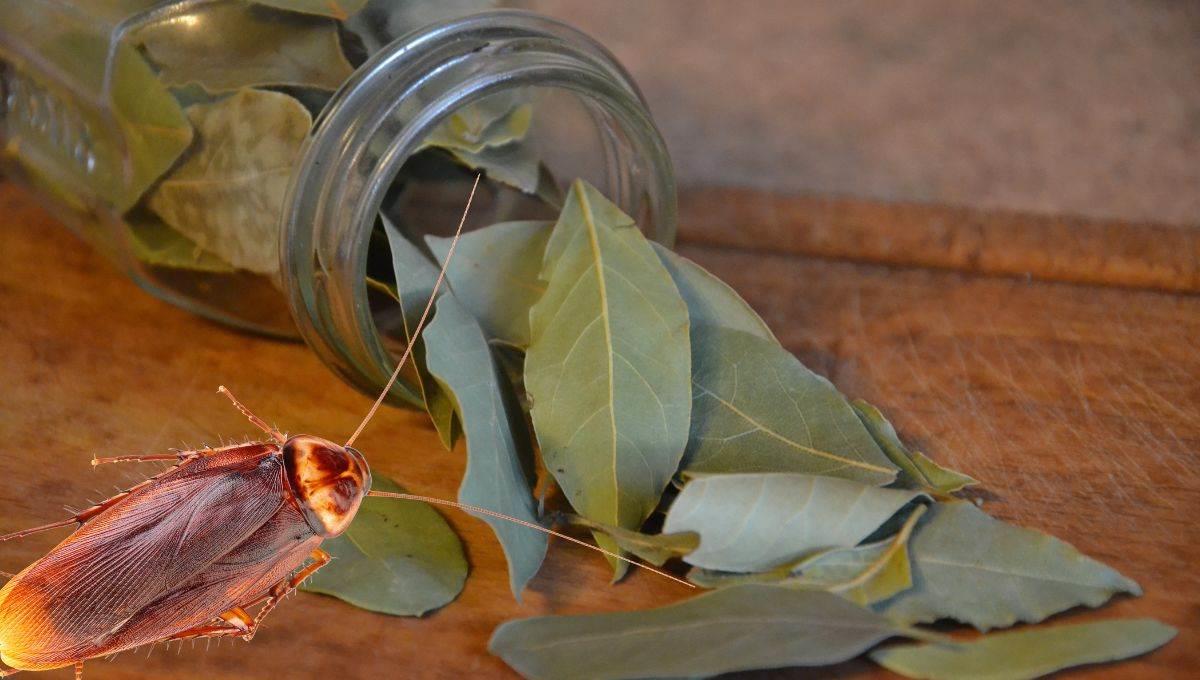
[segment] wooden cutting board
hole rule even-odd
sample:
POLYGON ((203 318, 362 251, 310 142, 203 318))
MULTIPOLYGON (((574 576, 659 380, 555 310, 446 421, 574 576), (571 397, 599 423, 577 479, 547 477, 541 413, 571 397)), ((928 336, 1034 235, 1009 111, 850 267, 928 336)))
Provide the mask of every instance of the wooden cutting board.
MULTIPOLYGON (((997 516, 1056 534, 1142 583, 1147 595, 1057 617, 1063 622, 1152 615, 1180 628, 1179 638, 1162 650, 1128 664, 1087 668, 1071 677, 1185 677, 1200 663, 1200 523, 1200 298, 1196 297, 1197 243, 1194 231, 1149 225, 1118 225, 935 208, 802 199, 726 191, 684 195, 683 252, 727 281, 758 309, 786 346, 848 393, 879 405, 907 439, 935 458, 983 480, 983 507, 997 516)), ((131 454, 254 436, 251 428, 215 390, 227 384, 254 410, 286 431, 345 437, 370 403, 340 382, 305 347, 239 334, 176 309, 140 291, 11 184, 0 184, 0 533, 48 522, 143 477, 147 466, 91 468, 91 455, 131 454)), ((603 558, 575 546, 555 542, 544 568, 519 604, 510 597, 501 549, 483 523, 454 513, 447 516, 466 541, 473 574, 457 602, 420 620, 373 615, 326 597, 303 593, 282 604, 253 641, 143 650, 87 665, 87 678, 277 678, 512 677, 506 666, 485 651, 492 629, 510 617, 646 608, 687 597, 685 589, 641 571, 613 587, 603 558)), ((444 451, 422 413, 388 409, 358 441, 375 468, 416 492, 453 498, 463 467, 463 451, 444 451)), ((0 570, 17 571, 62 538, 59 531, 0 547, 0 570)), ((755 677, 888 677, 864 661, 835 668, 759 673, 755 677)), ((69 670, 43 676, 69 679, 69 670)))

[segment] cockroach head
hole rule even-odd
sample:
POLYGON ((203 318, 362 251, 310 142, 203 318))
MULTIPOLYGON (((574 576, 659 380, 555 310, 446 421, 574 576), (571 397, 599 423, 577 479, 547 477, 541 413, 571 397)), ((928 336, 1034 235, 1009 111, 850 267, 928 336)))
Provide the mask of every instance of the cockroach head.
POLYGON ((339 535, 348 527, 371 485, 371 474, 365 459, 359 451, 349 447, 344 447, 319 437, 308 435, 298 435, 287 440, 282 447, 282 452, 288 485, 298 505, 312 529, 320 535, 327 538, 339 535))

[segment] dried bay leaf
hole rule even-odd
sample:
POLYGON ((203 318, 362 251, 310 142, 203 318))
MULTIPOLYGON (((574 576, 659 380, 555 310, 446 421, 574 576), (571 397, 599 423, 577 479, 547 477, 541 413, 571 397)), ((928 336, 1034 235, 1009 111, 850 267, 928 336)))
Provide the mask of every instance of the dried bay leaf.
POLYGON ((423 145, 475 153, 489 147, 502 146, 523 139, 529 131, 532 121, 532 106, 521 102, 523 96, 519 90, 508 90, 485 98, 456 110, 424 140, 423 145))
POLYGON ((677 254, 659 243, 652 243, 657 255, 666 267, 687 305, 690 319, 693 329, 703 326, 720 326, 745 332, 773 342, 775 337, 760 316, 727 284, 689 259, 677 254))
POLYGON ((900 468, 899 482, 906 487, 921 488, 941 496, 946 496, 965 487, 978 484, 978 481, 964 474, 942 467, 921 453, 910 451, 899 438, 893 426, 876 407, 862 400, 854 400, 851 404, 861 421, 890 460, 900 468))
POLYGON ((236 267, 265 275, 278 272, 280 253, 280 216, 291 173, 312 123, 310 115, 300 103, 285 94, 245 88, 234 95, 211 104, 197 104, 187 108, 187 115, 198 132, 198 147, 149 194, 149 207, 173 228, 236 267))
POLYGON ((700 546, 684 558, 689 564, 708 569, 730 572, 757 572, 771 569, 826 549, 855 546, 903 507, 921 495, 914 491, 880 488, 845 479, 790 473, 753 473, 747 474, 701 475, 688 482, 670 507, 663 528, 663 533, 696 532, 701 536, 700 546))
POLYGON ((623 550, 636 556, 655 566, 660 566, 670 559, 683 556, 694 550, 699 544, 699 535, 693 532, 649 534, 639 532, 592 521, 580 516, 570 515, 567 520, 572 524, 588 528, 606 535, 623 550))
POLYGON ((1132 619, 1030 628, 982 636, 972 641, 955 644, 927 644, 890 646, 870 653, 873 660, 893 672, 913 678, 932 680, 1027 680, 1075 666, 1121 660, 1147 653, 1169 642, 1177 633, 1176 629, 1151 619, 1132 619))
POLYGON ((1080 605, 1098 606, 1117 593, 1141 594, 1140 586, 1111 568, 1084 555, 1065 542, 1037 531, 1021 528, 993 519, 969 502, 957 501, 934 505, 909 544, 914 587, 880 605, 886 615, 907 623, 927 623, 949 617, 985 631, 1019 622, 1035 623, 1055 613, 1080 605))
MULTIPOLYGON (((321 546, 335 559, 305 582, 303 589, 336 597, 363 609, 397 616, 418 616, 447 604, 457 597, 466 580, 468 569, 461 542, 447 522, 429 504, 408 500, 366 498, 351 525, 341 536, 325 541, 321 546)), ((401 493, 405 490, 385 477, 375 475, 373 489, 401 493)))
MULTIPOLYGON (((463 234, 457 246, 446 276, 459 300, 475 317, 489 337, 517 347, 527 347, 530 341, 529 310, 543 294, 546 286, 539 278, 545 246, 553 224, 545 221, 519 221, 501 223, 463 234)), ((440 263, 444 266, 452 239, 426 235, 425 240, 440 263)))
MULTIPOLYGON (((345 20, 354 15, 367 4, 367 0, 252 0, 255 4, 267 6, 290 11, 328 17, 339 20, 345 20)), ((409 0, 388 0, 396 4, 411 4, 409 0)))
POLYGON ((203 4, 187 16, 188 21, 168 21, 149 24, 134 35, 160 70, 160 80, 171 87, 197 83, 214 93, 234 91, 242 87, 265 86, 300 86, 331 90, 338 88, 354 71, 341 50, 336 23, 329 19, 237 3, 203 4))
MULTIPOLYGON (((419 249, 404 237, 393 222, 380 212, 380 217, 391 254, 395 284, 394 295, 399 300, 406 343, 414 342, 416 327, 433 292, 439 270, 419 249)), ((453 448, 458 430, 455 423, 457 418, 453 401, 429 373, 427 366, 427 341, 424 333, 415 340, 409 371, 405 376, 411 384, 415 385, 443 445, 448 449, 453 448)))
POLYGON ((888 637, 911 633, 885 618, 834 595, 819 591, 794 590, 760 585, 745 585, 725 588, 671 605, 651 610, 574 616, 547 616, 505 622, 494 633, 488 648, 526 678, 604 678, 701 677, 739 670, 826 665, 850 659, 888 637))
MULTIPOLYGON (((547 283, 546 292, 530 311, 531 339, 525 362, 526 389, 532 402, 532 416, 544 462, 577 512, 591 520, 636 530, 657 505, 663 491, 678 466, 687 438, 691 399, 687 309, 669 275, 633 221, 591 186, 576 180, 547 244, 540 278, 547 283)), ((600 534, 596 538, 606 548, 617 549, 613 542, 600 534)))
POLYGON ((234 271, 234 267, 213 254, 199 247, 196 243, 151 215, 135 216, 125 217, 125 224, 128 225, 133 254, 141 261, 149 265, 185 269, 204 272, 221 273, 234 271))
POLYGON ((880 485, 891 482, 897 471, 855 415, 845 398, 829 381, 809 370, 777 342, 738 330, 716 326, 692 326, 693 410, 690 437, 682 468, 695 473, 760 472, 794 472, 835 476, 880 485))
MULTIPOLYGON (((536 524, 538 519, 528 474, 532 466, 532 448, 522 413, 509 385, 500 373, 482 328, 452 293, 439 296, 436 314, 424 333, 429 371, 455 403, 467 439, 468 463, 458 495, 459 502, 485 508, 536 524)), ((540 567, 547 549, 547 535, 493 517, 481 517, 494 531, 502 546, 509 565, 510 587, 517 598, 540 567)))
POLYGON ((502 182, 529 194, 536 194, 543 188, 541 162, 530 144, 518 141, 499 146, 490 146, 477 152, 454 148, 445 149, 458 161, 471 168, 483 171, 489 179, 502 182))

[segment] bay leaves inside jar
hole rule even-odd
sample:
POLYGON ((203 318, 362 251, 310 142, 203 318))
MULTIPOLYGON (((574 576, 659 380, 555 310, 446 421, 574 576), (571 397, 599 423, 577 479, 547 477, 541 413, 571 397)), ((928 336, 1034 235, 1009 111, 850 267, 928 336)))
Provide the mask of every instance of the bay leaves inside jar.
POLYGON ((219 93, 255 86, 301 86, 330 90, 337 89, 354 71, 342 52, 336 23, 330 19, 241 4, 219 3, 199 6, 183 17, 150 24, 134 35, 160 70, 160 80, 171 87, 197 83, 210 92, 219 93))
POLYGON ((167 224, 237 268, 271 276, 278 272, 280 256, 280 215, 290 176, 312 122, 309 112, 292 97, 280 93, 245 88, 234 95, 211 104, 196 104, 185 110, 197 133, 198 145, 149 195, 148 206, 167 224))

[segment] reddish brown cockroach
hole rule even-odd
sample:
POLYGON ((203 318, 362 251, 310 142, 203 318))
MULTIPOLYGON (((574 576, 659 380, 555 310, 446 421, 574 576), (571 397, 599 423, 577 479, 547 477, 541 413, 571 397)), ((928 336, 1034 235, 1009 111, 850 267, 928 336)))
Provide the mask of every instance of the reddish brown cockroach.
MULTIPOLYGON (((352 521, 365 495, 430 502, 511 521, 628 561, 623 557, 541 526, 480 508, 423 496, 370 491, 371 475, 366 459, 352 445, 388 394, 410 352, 406 350, 386 386, 345 446, 312 435, 285 436, 249 411, 223 385, 220 389, 253 424, 269 435, 270 441, 165 454, 94 459, 92 464, 173 460, 176 466, 66 520, 0 537, 0 542, 76 523, 80 525, 66 540, 9 580, 0 591, 0 659, 10 668, 0 669, 0 678, 18 672, 74 666, 80 678, 84 661, 149 644, 199 638, 230 637, 252 639, 265 616, 287 595, 330 560, 320 543, 342 533, 352 521), (256 615, 246 611, 261 605, 256 615)), ((420 334, 445 274, 444 265, 415 332, 420 334)), ((475 192, 473 188, 446 259, 448 265, 475 192)), ((637 565, 690 586, 677 578, 641 564, 637 565)))

